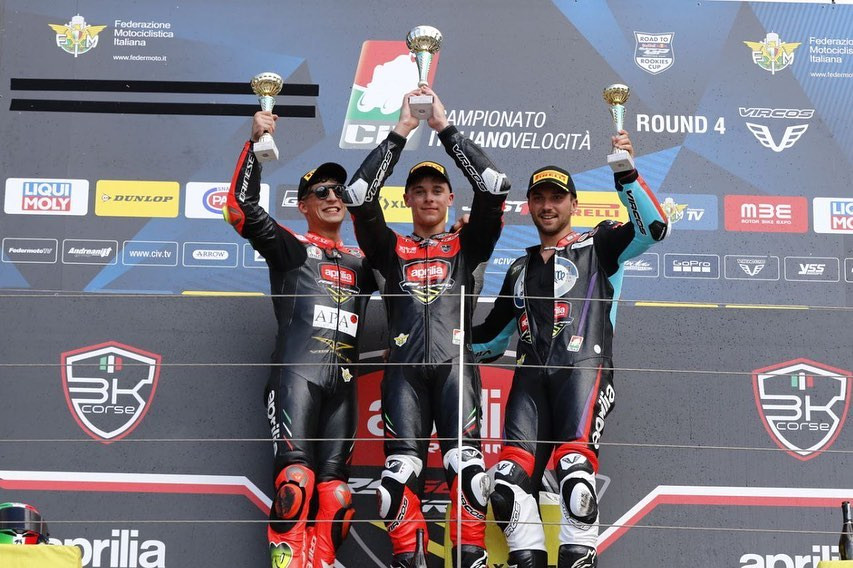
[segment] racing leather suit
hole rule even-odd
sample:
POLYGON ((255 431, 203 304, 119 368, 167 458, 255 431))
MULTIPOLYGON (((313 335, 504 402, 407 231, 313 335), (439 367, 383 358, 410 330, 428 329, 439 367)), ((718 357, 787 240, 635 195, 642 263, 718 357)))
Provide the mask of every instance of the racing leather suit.
POLYGON ((267 262, 278 330, 270 375, 264 394, 266 414, 274 441, 274 474, 276 494, 268 528, 272 556, 292 559, 296 568, 334 564, 335 551, 345 537, 353 512, 347 483, 356 425, 356 385, 359 331, 369 296, 377 288, 371 269, 360 251, 311 232, 300 236, 277 224, 259 204, 261 166, 247 141, 240 156, 227 199, 226 218, 267 262), (305 530, 310 510, 316 510, 316 525, 305 530))
MULTIPOLYGON (((457 482, 463 483, 462 535, 451 532, 452 543, 484 548, 485 517, 488 481, 480 448, 481 383, 467 336, 460 362, 460 332, 461 287, 465 285, 464 328, 469 330, 474 304, 474 270, 489 259, 502 228, 503 204, 511 184, 477 145, 466 138, 450 125, 438 134, 446 150, 475 190, 469 223, 457 233, 440 233, 427 238, 399 235, 387 226, 377 194, 398 160, 407 139, 393 132, 363 161, 343 198, 353 217, 357 239, 372 266, 385 277, 384 299, 388 318, 390 351, 382 385, 382 415, 384 420, 386 465, 380 489, 380 514, 386 521, 395 555, 414 552, 416 528, 426 528, 418 495, 418 480, 426 459, 429 435, 434 420, 444 460, 445 476, 452 495, 456 495, 457 482), (463 381, 463 447, 457 449, 459 380, 463 381)), ((451 520, 459 514, 455 498, 451 507, 451 520)))
POLYGON ((594 473, 598 470, 599 446, 605 419, 616 401, 612 377, 612 338, 625 261, 638 255, 668 234, 668 220, 654 195, 635 170, 616 176, 616 189, 631 218, 626 224, 605 220, 586 233, 571 232, 559 241, 549 261, 542 261, 540 245, 533 246, 509 267, 500 294, 485 321, 473 330, 474 349, 482 361, 502 356, 514 331, 518 330, 517 363, 505 413, 505 443, 495 473, 495 491, 491 498, 497 520, 506 534, 511 554, 510 559, 521 566, 544 566, 544 537, 535 494, 552 451, 561 489, 560 499, 562 512, 560 566, 595 566, 595 549, 598 532, 594 473), (538 440, 560 441, 556 444, 533 441, 538 440))

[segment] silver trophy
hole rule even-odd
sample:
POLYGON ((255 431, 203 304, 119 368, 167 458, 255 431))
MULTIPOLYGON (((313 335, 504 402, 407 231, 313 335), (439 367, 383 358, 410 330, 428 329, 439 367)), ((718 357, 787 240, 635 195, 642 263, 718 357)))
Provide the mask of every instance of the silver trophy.
MULTIPOLYGON (((415 54, 419 78, 418 87, 428 86, 428 78, 433 56, 441 48, 442 36, 439 30, 431 26, 417 26, 408 33, 406 40, 409 50, 415 54)), ((430 95, 414 95, 409 97, 409 104, 412 115, 421 120, 429 119, 432 115, 432 106, 434 97, 430 95)))
MULTIPOLYGON (((617 133, 624 129, 625 108, 624 104, 629 97, 630 91, 629 86, 622 84, 614 84, 605 88, 603 92, 603 98, 610 106, 610 111, 617 133)), ((616 173, 630 171, 634 169, 634 162, 632 156, 625 150, 615 149, 607 156, 607 160, 612 170, 616 173)))
MULTIPOLYGON (((269 72, 265 72, 257 75, 251 80, 251 86, 254 92, 258 97, 260 104, 262 110, 271 112, 275 104, 275 96, 281 91, 283 84, 283 80, 281 76, 275 73, 269 72)), ((271 135, 266 131, 253 146, 253 151, 258 160, 262 162, 277 160, 279 156, 279 152, 271 135)))

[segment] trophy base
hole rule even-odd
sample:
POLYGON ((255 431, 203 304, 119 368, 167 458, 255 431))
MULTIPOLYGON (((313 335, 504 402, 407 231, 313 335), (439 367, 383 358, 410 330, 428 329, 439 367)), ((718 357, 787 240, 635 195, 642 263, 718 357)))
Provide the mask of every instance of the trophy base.
POLYGON ((617 151, 607 155, 607 161, 609 165, 614 173, 621 173, 630 171, 635 169, 634 161, 630 154, 626 151, 623 150, 617 151))
POLYGON ((262 137, 259 141, 253 144, 253 151, 258 161, 263 162, 278 160, 279 156, 279 152, 274 141, 271 137, 266 138, 262 137))
POLYGON ((432 117, 432 106, 434 98, 432 95, 414 95, 409 98, 409 104, 412 116, 413 116, 421 120, 426 120, 432 117))

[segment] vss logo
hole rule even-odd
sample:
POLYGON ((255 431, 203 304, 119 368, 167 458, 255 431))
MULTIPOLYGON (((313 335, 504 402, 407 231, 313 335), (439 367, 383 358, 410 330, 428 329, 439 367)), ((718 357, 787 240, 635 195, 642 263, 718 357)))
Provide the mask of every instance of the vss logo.
MULTIPOLYGON (((745 122, 748 129, 763 146, 779 153, 794 146, 797 142, 808 129, 809 123, 804 123, 787 126, 778 143, 774 138, 768 125, 751 122, 745 122)), ((739 107, 739 113, 742 118, 754 119, 758 118, 771 119, 805 120, 813 118, 814 109, 796 109, 752 107, 739 107)))
POLYGON ((140 422, 150 407, 159 379, 161 356, 113 341, 61 353, 63 386, 70 411, 81 428, 92 438, 107 443, 118 440, 128 435, 140 422))
POLYGON ((800 358, 753 371, 753 384, 757 409, 768 433, 777 445, 795 458, 805 461, 812 459, 831 446, 843 427, 850 405, 851 372, 806 359, 800 358))
MULTIPOLYGON (((414 56, 403 41, 385 41, 369 40, 363 43, 339 146, 345 149, 370 149, 386 138, 398 119, 403 95, 417 87, 418 79, 417 67, 414 56)), ((436 52, 431 65, 428 82, 433 83, 440 55, 436 52)), ((419 129, 415 129, 405 149, 417 149, 420 135, 415 134, 419 129)))
POLYGON ((838 258, 826 257, 785 257, 785 279, 791 281, 809 281, 838 282, 840 278, 840 263, 838 258))

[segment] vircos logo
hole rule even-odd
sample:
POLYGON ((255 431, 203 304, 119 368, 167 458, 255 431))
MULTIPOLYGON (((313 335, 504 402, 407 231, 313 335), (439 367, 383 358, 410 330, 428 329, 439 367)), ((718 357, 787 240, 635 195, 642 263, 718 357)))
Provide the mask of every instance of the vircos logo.
MULTIPOLYGON (((345 149, 370 149, 386 138, 398 119, 403 95, 417 87, 418 75, 414 56, 410 52, 404 41, 385 41, 369 40, 363 43, 339 146, 345 149)), ((438 64, 439 54, 433 56, 428 81, 432 85, 438 64)), ((416 149, 418 145, 417 129, 410 137, 405 149, 416 149)))
POLYGON ((62 353, 61 357, 63 386, 69 408, 81 428, 94 439, 107 443, 124 438, 137 426, 149 408, 157 386, 160 368, 161 356, 119 343, 112 341, 62 353))

